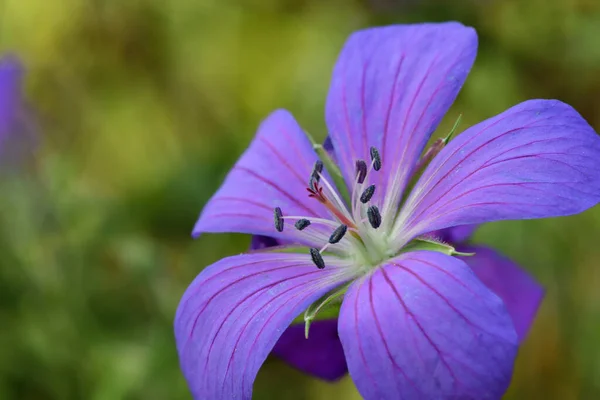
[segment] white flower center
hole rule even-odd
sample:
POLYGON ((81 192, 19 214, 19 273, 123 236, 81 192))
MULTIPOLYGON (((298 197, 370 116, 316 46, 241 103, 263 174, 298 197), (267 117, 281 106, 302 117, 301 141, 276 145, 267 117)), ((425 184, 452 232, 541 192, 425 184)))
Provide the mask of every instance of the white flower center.
POLYGON ((284 230, 284 221, 295 221, 295 227, 299 238, 308 239, 313 243, 324 242, 325 236, 322 229, 313 229, 318 224, 332 229, 331 234, 321 248, 310 248, 310 256, 317 267, 322 268, 326 267, 321 255, 325 251, 329 250, 344 258, 352 260, 352 264, 358 269, 364 269, 365 272, 393 256, 391 246, 388 245, 388 234, 382 228, 382 218, 378 207, 372 200, 377 189, 375 185, 369 185, 369 175, 380 171, 382 165, 379 153, 373 146, 370 151, 371 161, 369 165, 363 160, 357 160, 355 179, 351 189, 349 206, 341 199, 334 187, 323 174, 323 161, 317 161, 309 181, 308 189, 309 196, 325 206, 329 213, 331 218, 314 218, 307 216, 285 216, 280 208, 275 209, 274 216, 276 229, 280 232, 284 230))

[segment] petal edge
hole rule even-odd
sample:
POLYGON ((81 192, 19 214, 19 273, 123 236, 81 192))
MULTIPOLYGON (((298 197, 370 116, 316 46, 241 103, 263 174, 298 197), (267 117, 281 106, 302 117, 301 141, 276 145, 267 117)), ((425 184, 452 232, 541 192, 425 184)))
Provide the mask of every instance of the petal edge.
POLYGON ((471 268, 480 280, 491 290, 502 299, 511 317, 520 341, 525 339, 534 320, 544 296, 544 289, 534 278, 512 261, 491 248, 476 245, 460 246, 459 251, 476 253, 472 256, 462 258, 471 268))

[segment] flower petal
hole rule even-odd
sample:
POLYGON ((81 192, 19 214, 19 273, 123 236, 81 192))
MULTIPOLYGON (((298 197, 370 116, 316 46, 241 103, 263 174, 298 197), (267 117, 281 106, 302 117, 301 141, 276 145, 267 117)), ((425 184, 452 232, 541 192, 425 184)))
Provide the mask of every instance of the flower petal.
MULTIPOLYGON (((332 320, 316 320, 311 323, 309 338, 305 338, 305 324, 295 324, 288 327, 283 333, 272 350, 272 354, 288 363, 295 368, 305 373, 327 381, 335 381, 347 374, 347 367, 345 357, 337 331, 337 319, 332 320)), ((250 250, 257 250, 277 246, 282 244, 269 236, 252 235, 250 250)))
POLYGON ((495 117, 466 130, 444 148, 426 169, 407 200, 396 223, 393 234, 397 235, 398 245, 421 233, 452 226, 508 219, 529 219, 576 214, 600 202, 600 139, 591 127, 572 107, 555 100, 532 100, 520 104, 495 117))
POLYGON ((478 227, 480 225, 474 224, 472 225, 464 225, 451 227, 428 233, 430 235, 439 238, 445 242, 449 243, 451 245, 455 246, 460 243, 467 241, 472 235, 478 227))
MULTIPOLYGON (((285 215, 296 215, 312 217, 327 217, 327 211, 321 204, 309 197, 306 189, 317 157, 310 142, 291 114, 283 109, 272 113, 261 125, 254 140, 230 172, 222 186, 206 205, 193 230, 193 235, 197 236, 205 232, 236 232, 263 235, 281 239, 299 237, 294 229, 285 229, 281 234, 275 230, 273 219, 273 211, 275 207, 280 207, 285 215)), ((318 230, 323 228, 316 225, 310 229, 318 230)), ((323 236, 327 238, 331 232, 323 236)))
POLYGON ((251 239, 250 250, 259 250, 272 247, 279 246, 281 243, 272 237, 259 235, 253 235, 251 239))
POLYGON ((333 143, 330 137, 328 136, 327 136, 322 144, 323 148, 329 155, 334 157, 334 150, 333 143))
POLYGON ((348 184, 353 185, 356 159, 369 160, 369 146, 375 146, 380 152, 383 165, 382 172, 371 175, 371 182, 379 186, 374 199, 380 199, 388 190, 396 195, 388 207, 395 207, 417 161, 430 136, 454 100, 463 84, 476 56, 477 38, 475 31, 458 23, 452 22, 439 24, 400 25, 367 29, 353 34, 346 43, 335 66, 326 106, 326 120, 338 161, 348 184), (394 185, 388 187, 388 178, 393 179, 394 185))
POLYGON ((254 253, 226 258, 205 269, 188 288, 179 305, 175 321, 175 336, 182 370, 195 399, 250 399, 253 381, 260 367, 283 331, 300 312, 327 292, 347 280, 346 271, 335 259, 326 258, 327 269, 319 270, 311 263, 309 255, 266 253, 254 253))
POLYGON ((308 339, 305 338, 305 328, 303 324, 296 324, 287 328, 273 349, 273 354, 284 360, 292 366, 306 373, 328 381, 338 380, 348 372, 344 352, 338 336, 337 319, 313 321, 310 326, 310 333, 308 339))
POLYGON ((525 271, 509 259, 503 256, 494 250, 483 246, 460 246, 459 250, 465 252, 472 252, 476 255, 462 258, 472 269, 482 282, 502 299, 511 317, 520 341, 524 340, 535 317, 544 295, 544 289, 525 271))
POLYGON ((365 399, 499 399, 508 387, 517 350, 517 337, 509 316, 501 300, 481 283, 469 268, 461 260, 440 253, 420 251, 406 253, 376 270, 367 278, 352 285, 343 302, 339 319, 339 334, 347 359, 350 374, 365 399))

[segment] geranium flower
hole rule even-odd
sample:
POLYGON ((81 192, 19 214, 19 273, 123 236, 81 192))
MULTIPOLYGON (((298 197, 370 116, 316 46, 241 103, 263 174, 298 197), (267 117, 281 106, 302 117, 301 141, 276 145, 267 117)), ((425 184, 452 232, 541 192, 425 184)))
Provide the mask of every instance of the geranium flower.
POLYGON ((600 202, 600 139, 580 115, 568 105, 555 100, 528 100, 463 132, 454 139, 438 141, 424 153, 428 139, 455 98, 474 61, 478 42, 475 31, 456 22, 385 27, 362 30, 350 36, 334 69, 326 107, 326 119, 334 157, 320 151, 321 160, 306 135, 288 111, 276 110, 260 125, 256 137, 203 210, 193 232, 239 232, 270 237, 285 245, 222 259, 202 271, 186 291, 176 312, 175 333, 181 367, 195 399, 250 399, 255 375, 285 330, 303 310, 308 323, 331 302, 342 300, 336 328, 349 373, 365 399, 499 399, 508 387, 519 342, 518 324, 507 295, 498 296, 450 244, 435 239, 435 231, 498 220, 538 218, 576 214, 600 202))

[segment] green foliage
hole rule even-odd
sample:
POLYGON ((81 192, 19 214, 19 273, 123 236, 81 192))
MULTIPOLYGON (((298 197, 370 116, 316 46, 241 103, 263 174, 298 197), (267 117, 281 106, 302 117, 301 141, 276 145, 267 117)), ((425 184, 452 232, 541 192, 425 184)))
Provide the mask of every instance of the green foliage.
MULTIPOLYGON (((181 293, 201 269, 225 255, 245 251, 250 239, 241 235, 207 235, 193 242, 189 236, 197 215, 251 139, 260 120, 276 107, 288 108, 319 141, 325 134, 323 111, 331 68, 346 36, 357 28, 386 23, 457 19, 476 27, 480 35, 480 53, 466 86, 439 131, 444 136, 462 112, 461 130, 528 98, 557 98, 570 103, 600 130, 600 3, 592 0, 482 0, 474 1, 312 0, 62 0, 60 6, 44 0, 0 0, 0 51, 17 51, 27 65, 27 95, 43 130, 40 146, 17 172, 2 173, 0 180, 0 399, 186 399, 190 397, 179 371, 172 332, 172 320, 181 293)), ((575 217, 540 221, 503 222, 482 227, 475 240, 495 246, 530 270, 547 287, 547 298, 519 357, 513 384, 507 398, 582 399, 600 398, 600 281, 599 256, 600 208, 575 217)), ((349 378, 332 386, 306 377, 270 359, 258 377, 255 393, 257 399, 359 399, 349 378)))

